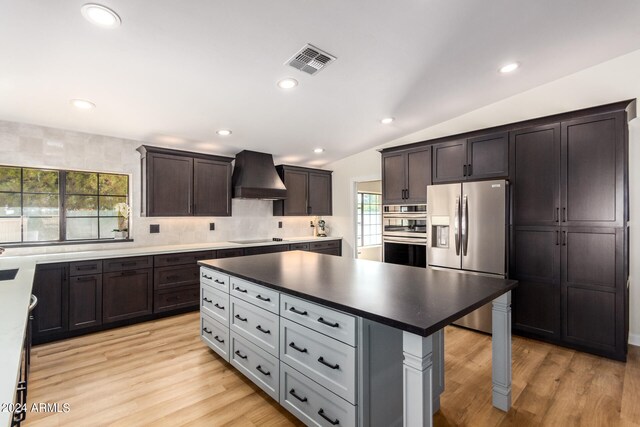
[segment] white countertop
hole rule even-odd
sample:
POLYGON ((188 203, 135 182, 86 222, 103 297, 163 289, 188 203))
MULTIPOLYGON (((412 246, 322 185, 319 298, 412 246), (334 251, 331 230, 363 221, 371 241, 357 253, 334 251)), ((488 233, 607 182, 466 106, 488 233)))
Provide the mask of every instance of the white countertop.
MULTIPOLYGON (((35 269, 37 264, 137 256, 182 252, 277 245, 282 244, 338 240, 342 237, 311 238, 307 237, 289 237, 279 241, 245 244, 227 242, 123 248, 57 253, 11 256, 11 248, 0 259, 0 270, 18 268, 19 272, 14 280, 0 282, 0 368, 0 404, 13 402, 19 377, 21 353, 26 331, 28 313, 35 269)), ((11 413, 0 412, 0 426, 11 426, 11 413)))

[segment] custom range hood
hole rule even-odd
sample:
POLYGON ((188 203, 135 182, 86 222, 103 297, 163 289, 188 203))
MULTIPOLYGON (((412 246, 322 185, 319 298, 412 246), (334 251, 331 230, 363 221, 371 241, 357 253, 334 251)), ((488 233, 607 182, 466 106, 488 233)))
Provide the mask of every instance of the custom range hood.
POLYGON ((287 190, 275 168, 272 155, 267 153, 244 150, 236 155, 232 179, 233 194, 233 198, 278 200, 287 198, 287 190))

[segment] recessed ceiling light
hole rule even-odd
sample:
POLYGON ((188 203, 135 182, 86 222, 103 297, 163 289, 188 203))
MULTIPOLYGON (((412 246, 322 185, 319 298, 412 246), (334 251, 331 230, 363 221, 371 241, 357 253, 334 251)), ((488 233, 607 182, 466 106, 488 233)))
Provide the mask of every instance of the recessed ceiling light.
POLYGON ((102 5, 89 3, 82 6, 81 11, 82 15, 91 23, 106 28, 113 28, 118 27, 121 23, 121 18, 112 10, 102 5))
POLYGON ((387 117, 382 119, 379 121, 383 124, 388 124, 392 123, 395 119, 396 118, 391 117, 387 117))
POLYGON ((512 63, 510 63, 503 66, 499 69, 500 72, 504 74, 505 73, 509 73, 514 71, 519 68, 520 64, 516 62, 512 63))
POLYGON ((324 152, 325 150, 322 148, 315 148, 314 151, 314 153, 319 154, 324 152))
POLYGON ((90 110, 96 108, 95 104, 89 101, 80 99, 72 99, 70 102, 73 106, 81 110, 90 110))
POLYGON ((222 130, 218 130, 216 133, 221 136, 227 136, 232 134, 232 131, 227 129, 220 129, 222 130))
POLYGON ((282 89, 291 89, 297 86, 298 85, 298 81, 292 78, 286 78, 279 81, 278 81, 277 85, 282 89))

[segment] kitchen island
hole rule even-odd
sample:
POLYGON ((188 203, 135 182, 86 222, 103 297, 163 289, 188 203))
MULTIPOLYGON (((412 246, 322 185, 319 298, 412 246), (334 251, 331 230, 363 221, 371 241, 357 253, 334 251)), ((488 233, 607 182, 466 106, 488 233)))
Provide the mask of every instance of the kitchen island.
POLYGON ((311 425, 394 425, 417 426, 432 425, 432 414, 439 409, 439 396, 444 388, 444 356, 442 328, 486 303, 493 302, 493 405, 506 412, 511 406, 511 330, 510 291, 518 285, 515 281, 416 268, 295 251, 286 253, 259 255, 241 258, 201 261, 201 338, 213 349, 304 422, 311 425))

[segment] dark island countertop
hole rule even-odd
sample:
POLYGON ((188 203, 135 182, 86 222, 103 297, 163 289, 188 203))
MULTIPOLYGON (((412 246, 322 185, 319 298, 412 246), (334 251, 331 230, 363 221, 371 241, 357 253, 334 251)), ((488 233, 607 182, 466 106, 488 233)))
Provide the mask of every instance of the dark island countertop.
POLYGON ((269 287, 284 293, 299 297, 422 336, 428 336, 454 321, 516 287, 517 281, 405 266, 299 251, 200 261, 200 265, 269 287))

